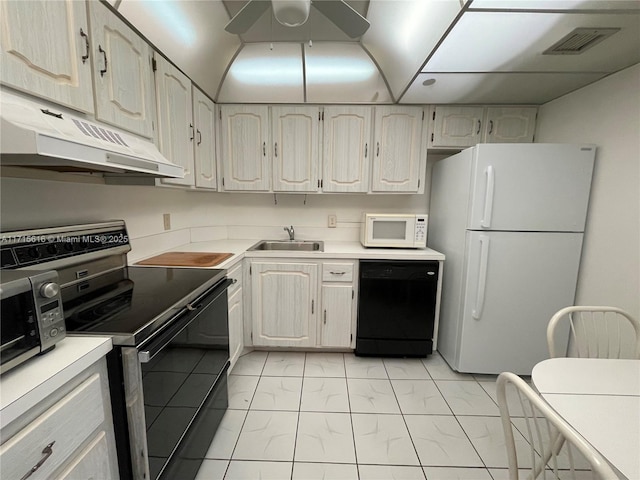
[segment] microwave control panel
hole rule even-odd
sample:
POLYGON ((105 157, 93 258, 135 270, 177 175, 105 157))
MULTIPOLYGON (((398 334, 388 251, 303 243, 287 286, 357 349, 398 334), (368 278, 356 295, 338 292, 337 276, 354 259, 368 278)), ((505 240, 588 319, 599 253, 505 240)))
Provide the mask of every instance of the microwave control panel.
POLYGON ((427 224, 427 215, 416 215, 415 232, 415 236, 414 241, 416 246, 426 246, 427 224))

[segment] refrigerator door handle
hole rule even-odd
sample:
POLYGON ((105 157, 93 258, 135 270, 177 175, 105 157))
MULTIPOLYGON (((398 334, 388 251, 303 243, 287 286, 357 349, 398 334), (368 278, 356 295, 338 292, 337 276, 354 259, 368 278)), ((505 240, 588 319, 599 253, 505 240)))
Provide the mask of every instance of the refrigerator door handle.
POLYGON ((490 238, 485 235, 480 235, 479 239, 481 251, 477 293, 475 307, 472 311, 472 317, 478 321, 481 317, 484 305, 486 287, 488 260, 490 238))
POLYGON ((493 203, 495 184, 495 175, 494 168, 492 165, 488 165, 485 171, 486 179, 486 187, 484 208, 483 217, 480 223, 483 228, 491 228, 491 223, 493 207, 493 203))

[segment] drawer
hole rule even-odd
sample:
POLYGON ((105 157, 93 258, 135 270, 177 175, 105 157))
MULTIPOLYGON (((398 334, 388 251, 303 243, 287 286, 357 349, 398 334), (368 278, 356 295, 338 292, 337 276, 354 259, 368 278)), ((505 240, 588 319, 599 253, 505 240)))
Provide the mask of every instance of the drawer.
POLYGON ((328 281, 335 282, 352 282, 353 278, 354 264, 351 262, 337 262, 335 263, 324 263, 322 269, 322 281, 324 282, 328 281))
POLYGON ((96 373, 89 378, 6 442, 0 448, 0 478, 20 479, 33 467, 43 460, 42 464, 29 478, 33 480, 52 478, 52 473, 69 460, 75 452, 105 420, 103 399, 100 375, 96 373))
POLYGON ((242 276, 243 272, 242 267, 242 261, 229 270, 227 273, 228 278, 235 282, 231 285, 230 285, 227 291, 229 299, 242 285, 242 276))

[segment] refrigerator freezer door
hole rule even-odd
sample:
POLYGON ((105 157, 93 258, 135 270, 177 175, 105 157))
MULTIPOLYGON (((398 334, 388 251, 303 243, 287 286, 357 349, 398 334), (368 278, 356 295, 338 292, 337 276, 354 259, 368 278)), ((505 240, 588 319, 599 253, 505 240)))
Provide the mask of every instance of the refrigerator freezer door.
POLYGON ((481 144, 474 148, 474 166, 471 185, 472 190, 471 207, 468 228, 474 230, 527 231, 559 231, 578 232, 584 230, 596 147, 588 145, 536 144, 481 144))
MULTIPOLYGON (((530 375, 534 365, 548 357, 546 338, 546 327, 552 315, 558 310, 574 303, 575 290, 583 233, 489 232, 468 231, 467 236, 467 254, 466 283, 461 321, 458 356, 454 366, 460 372, 495 374, 508 370, 521 375, 530 375)), ((562 333, 568 339, 568 331, 562 333)))

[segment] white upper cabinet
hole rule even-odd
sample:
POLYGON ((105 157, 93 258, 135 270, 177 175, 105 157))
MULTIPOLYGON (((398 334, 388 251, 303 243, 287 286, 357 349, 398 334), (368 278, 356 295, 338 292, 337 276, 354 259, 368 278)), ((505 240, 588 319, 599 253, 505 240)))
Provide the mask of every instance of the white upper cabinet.
POLYGON ((298 106, 274 106, 271 110, 271 126, 273 146, 272 158, 273 178, 273 192, 317 192, 320 186, 318 173, 319 167, 320 107, 298 106))
POLYGON ((537 107, 494 107, 472 106, 434 106, 431 118, 432 132, 429 141, 429 148, 464 148, 473 146, 479 143, 525 143, 533 141, 537 111, 537 107))
POLYGON ((86 5, 84 1, 4 1, 0 2, 1 55, 0 82, 18 89, 86 113, 93 113, 94 109, 91 75, 91 55, 94 50, 90 44, 86 5))
POLYGON ((514 107, 494 108, 487 108, 486 125, 486 143, 522 143, 533 142, 533 138, 535 131, 535 124, 537 112, 537 107, 512 108, 514 107))
POLYGON ((422 107, 386 106, 377 106, 375 110, 374 144, 371 192, 392 192, 417 193, 424 188, 424 180, 426 160, 426 151, 423 152, 423 135, 424 111, 422 107))
POLYGON ((429 144, 430 147, 469 147, 481 142, 483 132, 482 126, 484 111, 483 107, 436 106, 432 115, 433 130, 429 144))
POLYGON ((157 70, 155 75, 159 130, 159 147, 161 152, 166 158, 184 169, 184 179, 160 179, 163 184, 194 186, 194 178, 193 143, 196 131, 193 122, 191 81, 174 66, 158 54, 156 55, 157 70))
POLYGON ((195 186, 198 188, 217 189, 216 169, 215 130, 215 104, 205 95, 201 91, 194 87, 193 90, 193 112, 196 131, 195 132, 195 186))
POLYGON ((152 52, 150 46, 115 15, 99 2, 88 2, 91 25, 91 46, 94 87, 96 103, 96 119, 101 120, 145 137, 153 138, 153 98, 154 88, 151 64, 152 52))
POLYGON ((322 192, 367 192, 369 188, 371 144, 372 107, 362 106, 329 106, 324 108, 323 117, 324 123, 322 192))
POLYGON ((220 109, 220 133, 223 179, 223 189, 229 191, 270 191, 270 171, 269 112, 267 106, 244 105, 222 105, 220 109))

